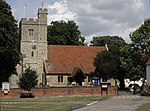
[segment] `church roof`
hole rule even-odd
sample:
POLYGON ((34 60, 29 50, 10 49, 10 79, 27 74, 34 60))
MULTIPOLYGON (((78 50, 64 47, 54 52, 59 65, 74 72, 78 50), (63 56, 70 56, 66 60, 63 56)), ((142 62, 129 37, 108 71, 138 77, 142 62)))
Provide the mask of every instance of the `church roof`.
POLYGON ((89 74, 96 69, 95 68, 93 65, 94 59, 96 56, 98 52, 101 52, 107 49, 103 46, 99 47, 95 46, 74 46, 56 45, 49 45, 48 48, 48 58, 45 63, 46 67, 46 73, 49 74, 71 74, 73 71, 75 67, 79 67, 85 74, 89 74))

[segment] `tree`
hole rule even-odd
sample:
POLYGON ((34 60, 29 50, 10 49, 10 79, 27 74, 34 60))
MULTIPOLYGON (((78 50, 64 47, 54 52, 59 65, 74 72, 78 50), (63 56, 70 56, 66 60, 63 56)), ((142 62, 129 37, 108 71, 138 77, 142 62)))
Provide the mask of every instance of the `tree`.
POLYGON ((149 58, 150 54, 150 18, 148 19, 146 19, 142 25, 137 29, 133 32, 130 33, 130 37, 132 42, 131 45, 131 52, 134 53, 138 54, 137 58, 138 57, 139 57, 138 59, 138 63, 135 63, 142 69, 139 71, 143 71, 141 73, 141 78, 144 78, 145 81, 146 77, 146 73, 145 68, 146 70, 145 66, 146 68, 145 64, 149 58))
POLYGON ((19 63, 20 59, 19 54, 20 56, 18 49, 19 51, 18 45, 19 47, 19 39, 17 26, 16 22, 17 23, 12 14, 10 6, 7 4, 5 0, 0 0, 0 72, 1 76, 0 79, 0 84, 5 81, 8 81, 8 79, 12 73, 15 73, 15 65, 19 63))
POLYGON ((108 46, 114 46, 123 47, 126 43, 123 39, 123 38, 116 36, 101 36, 97 37, 94 37, 92 41, 91 42, 92 45, 95 46, 104 46, 107 42, 108 46))
MULTIPOLYGON (((145 68, 145 64, 147 60, 146 56, 140 53, 135 51, 135 53, 133 50, 131 46, 132 46, 131 44, 127 46, 125 46, 125 47, 121 49, 122 55, 120 59, 121 63, 121 67, 125 74, 125 78, 130 79, 132 81, 136 81, 142 79, 140 78, 145 78, 145 74, 146 72, 145 68)), ((134 92, 135 94, 135 90, 134 88, 134 92)))
POLYGON ((69 22, 61 21, 53 21, 52 20, 51 25, 48 26, 48 44, 57 45, 84 45, 84 42, 85 38, 80 35, 81 33, 78 28, 78 27, 74 21, 67 21, 69 22))
POLYGON ((98 53, 94 61, 94 66, 96 67, 95 74, 97 77, 101 78, 105 81, 108 79, 112 78, 116 79, 117 77, 118 71, 119 59, 118 55, 119 56, 117 52, 118 52, 117 48, 115 46, 113 47, 112 47, 108 50, 110 51, 105 51, 101 53, 98 53))
POLYGON ((122 88, 122 90, 125 86, 124 82, 125 74, 121 67, 120 66, 120 55, 121 57, 120 49, 126 45, 126 43, 121 37, 115 36, 101 36, 97 37, 94 37, 92 41, 91 40, 92 45, 97 46, 103 46, 107 43, 109 51, 103 52, 104 53, 99 53, 96 57, 95 61, 94 62, 94 66, 96 67, 96 71, 95 72, 97 76, 100 76, 107 79, 112 78, 118 79, 120 82, 120 88, 122 88), (103 66, 104 64, 105 66, 105 67, 103 66))
POLYGON ((18 83, 19 87, 27 91, 28 91, 32 90, 30 89, 36 86, 38 82, 37 78, 38 78, 36 71, 35 71, 31 69, 30 68, 30 67, 26 69, 25 72, 25 74, 24 72, 20 78, 19 77, 19 82, 18 83))
POLYGON ((130 36, 132 43, 132 48, 134 52, 138 52, 143 53, 147 55, 149 55, 150 53, 150 19, 147 19, 143 22, 145 23, 141 25, 138 29, 131 33, 130 32, 130 36))

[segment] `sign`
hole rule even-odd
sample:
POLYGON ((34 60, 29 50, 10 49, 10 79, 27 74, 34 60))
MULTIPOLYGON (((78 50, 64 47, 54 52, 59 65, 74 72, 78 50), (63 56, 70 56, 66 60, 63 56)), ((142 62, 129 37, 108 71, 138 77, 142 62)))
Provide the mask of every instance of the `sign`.
POLYGON ((2 82, 2 91, 4 94, 8 94, 8 93, 10 90, 10 83, 8 82, 2 82))
POLYGON ((102 88, 107 88, 109 86, 106 84, 102 84, 102 88))

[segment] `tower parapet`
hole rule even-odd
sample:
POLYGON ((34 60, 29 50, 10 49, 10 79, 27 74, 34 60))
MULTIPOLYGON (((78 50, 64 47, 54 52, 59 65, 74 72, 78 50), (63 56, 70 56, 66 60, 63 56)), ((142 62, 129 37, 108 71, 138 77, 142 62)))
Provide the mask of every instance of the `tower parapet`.
POLYGON ((39 24, 39 20, 38 19, 28 18, 22 18, 21 21, 22 24, 39 24))
POLYGON ((48 10, 46 8, 42 9, 44 8, 39 8, 38 10, 38 14, 44 13, 45 14, 49 13, 48 12, 48 10))
POLYGON ((47 23, 47 18, 48 10, 46 8, 42 9, 44 8, 39 8, 38 11, 38 19, 40 23, 48 24, 47 23))
POLYGON ((29 25, 36 24, 40 24, 47 25, 47 17, 48 11, 45 7, 44 9, 40 8, 38 10, 37 16, 38 14, 38 19, 30 18, 22 18, 21 21, 22 24, 31 24, 29 25))

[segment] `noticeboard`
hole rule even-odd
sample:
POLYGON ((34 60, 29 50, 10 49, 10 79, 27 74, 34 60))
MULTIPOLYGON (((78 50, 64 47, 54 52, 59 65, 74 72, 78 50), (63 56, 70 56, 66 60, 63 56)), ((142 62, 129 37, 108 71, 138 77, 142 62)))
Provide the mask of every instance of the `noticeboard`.
POLYGON ((10 90, 10 83, 8 82, 2 82, 2 92, 4 93, 8 93, 10 90))

